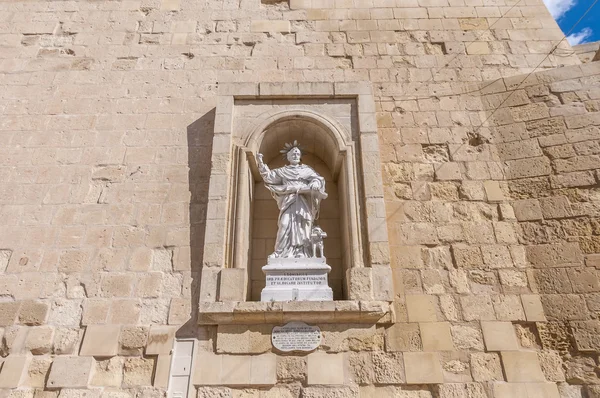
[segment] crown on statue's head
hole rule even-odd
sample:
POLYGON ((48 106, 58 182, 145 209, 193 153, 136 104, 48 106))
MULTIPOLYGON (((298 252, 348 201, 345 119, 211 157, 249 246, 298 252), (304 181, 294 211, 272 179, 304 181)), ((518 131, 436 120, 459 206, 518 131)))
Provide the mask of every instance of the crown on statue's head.
POLYGON ((300 150, 302 150, 301 146, 298 144, 297 140, 294 140, 293 143, 286 143, 284 144, 284 148, 280 150, 280 152, 284 158, 287 156, 288 152, 295 148, 297 148, 300 150))

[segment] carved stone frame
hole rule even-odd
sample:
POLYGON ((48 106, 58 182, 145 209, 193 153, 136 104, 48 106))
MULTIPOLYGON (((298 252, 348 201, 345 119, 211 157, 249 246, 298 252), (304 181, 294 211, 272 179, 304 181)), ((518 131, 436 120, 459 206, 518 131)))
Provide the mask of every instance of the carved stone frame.
POLYGON ((220 85, 217 101, 212 152, 205 240, 199 301, 199 323, 264 322, 270 317, 279 322, 298 318, 300 312, 304 321, 316 317, 323 321, 344 321, 366 322, 391 320, 390 303, 394 296, 392 279, 374 98, 369 82, 353 83, 233 83, 220 85), (335 163, 345 168, 346 198, 349 222, 350 263, 345 277, 347 300, 331 302, 296 302, 274 303, 246 302, 247 276, 245 253, 249 243, 245 231, 248 227, 249 205, 243 196, 248 173, 256 173, 254 155, 259 147, 265 131, 270 124, 286 118, 307 118, 327 129, 335 139, 340 157, 335 163), (236 100, 305 99, 343 99, 355 100, 358 111, 358 137, 353 139, 333 117, 304 109, 275 109, 260 116, 254 125, 248 127, 241 140, 233 132, 236 100))

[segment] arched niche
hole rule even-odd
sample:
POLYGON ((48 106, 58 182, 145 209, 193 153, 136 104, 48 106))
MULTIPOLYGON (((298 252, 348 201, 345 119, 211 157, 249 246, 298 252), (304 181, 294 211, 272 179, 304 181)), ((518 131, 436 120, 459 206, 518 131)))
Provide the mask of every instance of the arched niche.
POLYGON ((271 114, 263 118, 263 122, 251 127, 240 139, 244 144, 237 150, 238 190, 235 222, 236 226, 232 226, 236 244, 231 253, 234 266, 248 269, 247 300, 258 301, 266 279, 261 269, 266 263, 267 257, 273 250, 277 227, 278 210, 275 202, 265 187, 256 167, 255 154, 262 153, 266 164, 272 169, 287 164, 280 152, 286 143, 296 140, 301 146, 303 154, 302 162, 310 166, 325 178, 328 198, 322 202, 320 216, 317 222, 328 234, 325 243, 325 254, 332 271, 329 276, 329 283, 334 292, 334 300, 348 298, 345 276, 349 269, 363 262, 357 216, 357 186, 352 159, 353 146, 347 142, 350 135, 341 125, 315 113, 303 111, 284 111, 271 114))
MULTIPOLYGON (((389 248, 374 100, 370 84, 364 83, 229 83, 220 85, 215 116, 207 210, 202 257, 199 322, 207 324, 247 322, 249 318, 260 320, 275 319, 305 307, 303 303, 287 302, 275 305, 267 302, 248 302, 254 297, 252 282, 264 279, 259 270, 274 247, 269 236, 275 236, 277 212, 275 201, 267 195, 257 169, 255 154, 260 151, 268 165, 274 168, 284 164, 278 152, 286 142, 297 140, 304 146, 304 162, 313 167, 327 179, 330 198, 322 202, 322 220, 331 240, 336 239, 339 231, 339 249, 325 241, 326 257, 333 259, 340 250, 340 262, 330 279, 342 280, 342 286, 336 288, 336 299, 350 299, 348 303, 334 301, 323 305, 314 316, 332 320, 359 321, 389 315, 383 302, 392 302, 394 293, 389 254, 389 248), (328 204, 337 208, 327 212, 328 204), (255 238, 265 240, 259 243, 253 244, 255 238), (259 221, 265 221, 262 226, 256 225, 259 221), (255 204, 263 199, 260 207, 255 204)), ((302 313, 303 319, 311 319, 313 311, 302 313)), ((255 283, 254 292, 261 290, 255 283)))

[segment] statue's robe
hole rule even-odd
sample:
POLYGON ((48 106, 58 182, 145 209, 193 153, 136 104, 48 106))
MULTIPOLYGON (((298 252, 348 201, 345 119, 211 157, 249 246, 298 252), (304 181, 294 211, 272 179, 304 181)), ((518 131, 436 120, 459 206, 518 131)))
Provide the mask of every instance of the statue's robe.
POLYGON ((317 174, 311 167, 304 165, 288 165, 271 171, 265 164, 260 170, 261 175, 267 187, 276 201, 279 209, 278 230, 273 257, 293 258, 312 257, 312 248, 310 244, 310 238, 314 221, 318 218, 319 209, 321 200, 326 198, 324 178, 317 174), (299 193, 298 191, 308 189, 310 184, 315 181, 319 184, 319 189, 308 192, 299 193))

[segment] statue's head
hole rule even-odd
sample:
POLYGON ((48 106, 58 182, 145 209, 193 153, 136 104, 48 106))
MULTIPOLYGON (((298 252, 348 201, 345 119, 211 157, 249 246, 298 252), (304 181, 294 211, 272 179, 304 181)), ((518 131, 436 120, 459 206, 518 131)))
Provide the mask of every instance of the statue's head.
POLYGON ((293 165, 297 165, 300 164, 302 153, 299 145, 296 140, 292 143, 286 143, 284 147, 280 152, 284 155, 289 163, 293 165))

